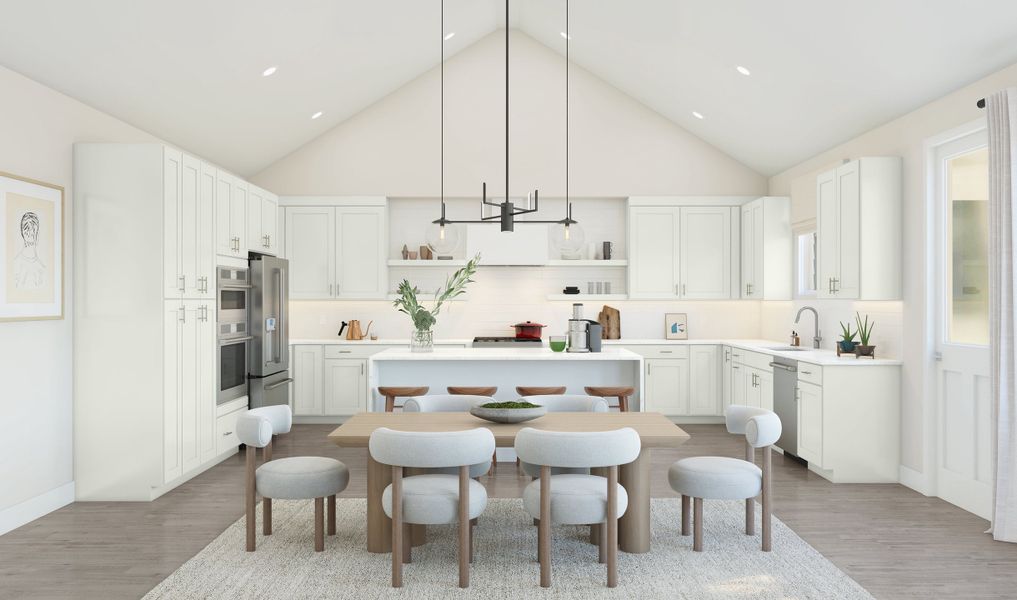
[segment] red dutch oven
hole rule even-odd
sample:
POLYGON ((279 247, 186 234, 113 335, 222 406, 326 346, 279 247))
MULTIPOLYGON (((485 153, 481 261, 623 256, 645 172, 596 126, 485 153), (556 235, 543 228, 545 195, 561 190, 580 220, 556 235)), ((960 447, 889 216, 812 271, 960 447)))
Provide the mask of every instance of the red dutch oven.
POLYGON ((516 329, 515 337, 518 339, 541 339, 541 330, 546 326, 541 324, 526 321, 525 323, 519 323, 512 326, 516 329))

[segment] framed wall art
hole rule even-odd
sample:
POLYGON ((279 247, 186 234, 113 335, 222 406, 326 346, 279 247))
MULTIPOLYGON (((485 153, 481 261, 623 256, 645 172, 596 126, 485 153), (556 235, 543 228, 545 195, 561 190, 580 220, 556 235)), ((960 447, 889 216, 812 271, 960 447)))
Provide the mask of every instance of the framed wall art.
POLYGON ((687 313, 667 313, 665 316, 665 338, 668 340, 688 340, 687 317, 687 313))
POLYGON ((0 321, 63 319, 63 219, 64 189, 59 186, 0 172, 0 280, 0 321))

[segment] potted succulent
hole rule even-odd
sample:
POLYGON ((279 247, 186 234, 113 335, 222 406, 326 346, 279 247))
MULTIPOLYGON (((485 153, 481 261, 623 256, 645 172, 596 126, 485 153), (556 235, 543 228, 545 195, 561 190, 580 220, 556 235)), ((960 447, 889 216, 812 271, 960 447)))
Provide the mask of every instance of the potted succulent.
POLYGON ((857 332, 852 330, 850 323, 839 322, 842 329, 841 339, 838 342, 838 355, 842 353, 854 353, 857 343, 855 339, 857 332))
POLYGON ((874 353, 875 347, 869 344, 872 331, 874 327, 874 321, 871 325, 867 314, 863 322, 859 314, 856 312, 856 319, 857 331, 859 338, 859 343, 855 348, 856 357, 867 356, 874 358, 874 353))
POLYGON ((428 352, 433 351, 433 327, 443 304, 463 294, 467 285, 473 282, 472 277, 476 272, 480 257, 479 253, 464 266, 447 278, 443 289, 435 291, 435 302, 433 308, 427 309, 418 300, 419 288, 410 284, 405 278, 398 287, 398 296, 393 305, 401 312, 410 316, 414 325, 414 330, 411 336, 410 351, 419 352, 428 352))

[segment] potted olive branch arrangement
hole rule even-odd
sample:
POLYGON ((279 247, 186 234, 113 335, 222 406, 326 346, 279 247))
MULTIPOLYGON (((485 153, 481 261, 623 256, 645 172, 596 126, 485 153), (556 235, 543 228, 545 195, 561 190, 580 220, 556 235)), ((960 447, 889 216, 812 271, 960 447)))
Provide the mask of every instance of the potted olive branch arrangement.
POLYGON ((869 344, 872 331, 874 327, 874 321, 871 325, 867 314, 863 322, 859 314, 856 311, 856 317, 857 333, 859 337, 859 344, 855 346, 854 350, 856 357, 868 356, 874 358, 875 347, 869 344))
POLYGON ((414 331, 411 337, 411 351, 418 352, 428 352, 433 351, 433 327, 443 304, 465 293, 466 286, 474 281, 472 277, 476 272, 480 257, 479 253, 461 268, 447 278, 443 289, 435 291, 435 302, 433 307, 429 309, 422 305, 418 299, 419 289, 411 284, 405 279, 399 284, 397 292, 398 296, 393 305, 401 312, 410 316, 414 325, 414 331))

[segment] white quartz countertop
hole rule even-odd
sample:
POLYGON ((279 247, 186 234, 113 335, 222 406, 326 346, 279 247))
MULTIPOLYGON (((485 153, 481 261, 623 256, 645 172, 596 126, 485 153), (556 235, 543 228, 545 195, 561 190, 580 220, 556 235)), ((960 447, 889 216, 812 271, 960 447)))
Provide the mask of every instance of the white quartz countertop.
POLYGON ((876 348, 877 358, 857 358, 853 355, 846 355, 838 357, 835 351, 823 349, 818 350, 802 345, 800 350, 779 350, 790 347, 788 343, 770 340, 740 339, 704 339, 682 340, 646 339, 620 339, 616 340, 603 340, 603 346, 674 345, 724 345, 755 352, 826 366, 850 366, 854 367, 877 366, 894 366, 903 364, 899 359, 878 358, 880 348, 876 348))
MULTIPOLYGON (((314 338, 292 339, 289 342, 290 345, 368 345, 383 346, 387 345, 396 346, 402 345, 409 346, 409 338, 400 339, 394 338, 380 338, 376 340, 365 339, 363 340, 348 340, 344 338, 334 337, 336 338, 314 338)), ((470 339, 441 339, 434 342, 436 346, 447 345, 464 345, 468 348, 472 343, 472 338, 470 339)))
POLYGON ((413 352, 406 348, 392 348, 370 356, 370 361, 547 361, 582 362, 611 361, 642 361, 642 356, 624 348, 607 348, 599 353, 580 353, 554 352, 547 348, 445 348, 437 347, 431 352, 413 352))

